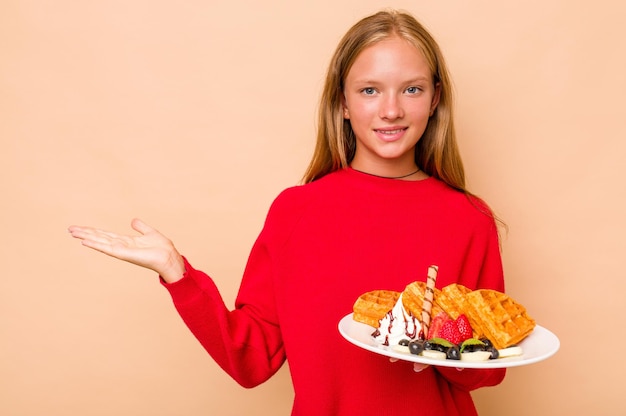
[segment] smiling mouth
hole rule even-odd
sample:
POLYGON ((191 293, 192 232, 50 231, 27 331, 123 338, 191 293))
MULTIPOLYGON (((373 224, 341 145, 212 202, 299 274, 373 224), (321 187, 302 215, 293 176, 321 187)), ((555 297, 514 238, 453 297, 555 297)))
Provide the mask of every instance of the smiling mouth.
POLYGON ((406 130, 408 128, 398 128, 396 129, 389 130, 388 128, 387 130, 379 129, 374 130, 379 133, 384 134, 391 135, 400 133, 406 130))

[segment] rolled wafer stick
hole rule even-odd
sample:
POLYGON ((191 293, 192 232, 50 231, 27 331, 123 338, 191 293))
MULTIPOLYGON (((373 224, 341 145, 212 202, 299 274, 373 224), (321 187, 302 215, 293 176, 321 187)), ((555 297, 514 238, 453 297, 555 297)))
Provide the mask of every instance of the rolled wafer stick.
POLYGON ((438 267, 432 264, 428 269, 427 279, 422 308, 422 333, 425 340, 428 336, 431 320, 431 312, 433 304, 434 290, 438 271, 438 267))

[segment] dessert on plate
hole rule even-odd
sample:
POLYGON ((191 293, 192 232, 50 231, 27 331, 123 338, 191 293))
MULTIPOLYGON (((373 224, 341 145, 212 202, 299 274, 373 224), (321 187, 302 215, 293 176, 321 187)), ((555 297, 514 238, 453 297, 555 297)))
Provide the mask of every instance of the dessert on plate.
POLYGON ((504 293, 487 289, 471 290, 459 284, 452 284, 440 289, 435 288, 438 267, 430 266, 428 272, 426 282, 419 281, 410 283, 402 292, 386 290, 377 290, 365 293, 358 298, 353 307, 353 320, 367 324, 375 329, 372 335, 378 343, 395 348, 399 351, 422 355, 432 358, 476 360, 484 360, 502 358, 523 353, 518 344, 532 332, 536 325, 535 320, 529 316, 524 306, 504 293))

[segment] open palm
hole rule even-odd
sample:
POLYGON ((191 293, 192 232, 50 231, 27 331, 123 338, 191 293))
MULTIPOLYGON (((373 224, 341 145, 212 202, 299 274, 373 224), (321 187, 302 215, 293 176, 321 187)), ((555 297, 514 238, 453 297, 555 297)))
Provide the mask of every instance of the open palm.
POLYGON ((91 227, 77 226, 70 226, 69 231, 73 238, 80 239, 83 245, 118 259, 153 270, 161 275, 166 281, 170 282, 180 279, 184 272, 184 264, 182 258, 170 240, 158 231, 138 219, 134 219, 131 223, 131 227, 140 234, 136 235, 123 235, 91 227))

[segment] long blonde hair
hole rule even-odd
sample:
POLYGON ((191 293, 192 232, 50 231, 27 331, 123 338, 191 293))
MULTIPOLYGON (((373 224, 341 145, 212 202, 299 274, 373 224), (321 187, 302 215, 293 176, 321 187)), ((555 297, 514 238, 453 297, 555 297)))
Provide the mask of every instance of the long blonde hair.
POLYGON ((304 183, 312 182, 332 172, 349 166, 355 153, 356 139, 349 121, 343 118, 342 99, 345 79, 358 55, 366 48, 380 41, 396 35, 408 41, 423 53, 433 75, 433 83, 440 86, 441 94, 439 103, 416 147, 415 158, 417 165, 427 174, 441 180, 456 189, 466 192, 464 170, 456 142, 453 118, 453 98, 452 85, 444 59, 439 47, 434 39, 418 21, 408 13, 395 10, 385 10, 360 20, 342 38, 332 58, 327 72, 318 112, 317 144, 314 153, 303 179, 304 183))

